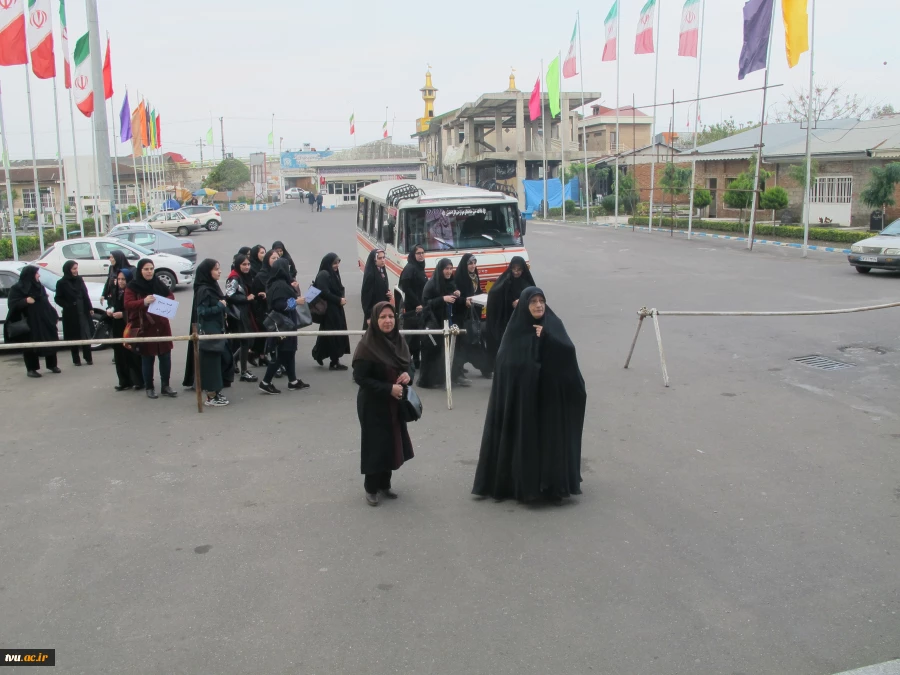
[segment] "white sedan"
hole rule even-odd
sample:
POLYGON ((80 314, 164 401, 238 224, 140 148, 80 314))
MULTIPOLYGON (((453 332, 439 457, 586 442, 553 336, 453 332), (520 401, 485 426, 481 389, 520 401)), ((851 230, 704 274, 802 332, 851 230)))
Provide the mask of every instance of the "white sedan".
POLYGON ((154 263, 156 277, 163 281, 170 290, 174 291, 177 285, 192 284, 194 276, 194 263, 182 257, 164 253, 155 253, 136 244, 115 238, 93 237, 58 242, 49 248, 44 253, 35 263, 43 269, 47 269, 58 275, 62 275, 62 267, 67 260, 76 260, 79 265, 79 274, 86 280, 105 284, 108 277, 110 263, 109 258, 114 250, 121 250, 133 266, 140 258, 148 258, 154 263))
MULTIPOLYGON (((0 265, 0 331, 8 313, 8 298, 11 287, 18 282, 21 271, 29 263, 21 261, 2 261, 0 265)), ((91 300, 92 308, 92 315, 95 337, 110 337, 106 334, 105 309, 100 303, 104 284, 89 282, 85 282, 91 300), (98 327, 103 327, 102 335, 97 333, 98 327)), ((54 301, 56 286, 61 277, 46 269, 40 269, 40 280, 51 302, 61 317, 62 309, 54 301)), ((60 339, 63 339, 62 332, 62 321, 58 325, 60 339)), ((100 349, 100 345, 91 348, 100 349)))

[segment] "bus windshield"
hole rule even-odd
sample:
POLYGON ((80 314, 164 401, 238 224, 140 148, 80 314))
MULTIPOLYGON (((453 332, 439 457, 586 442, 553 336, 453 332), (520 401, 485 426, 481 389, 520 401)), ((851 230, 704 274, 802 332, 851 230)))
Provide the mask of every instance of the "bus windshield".
POLYGON ((517 211, 513 205, 452 206, 439 208, 420 208, 404 210, 408 235, 407 242, 424 246, 427 251, 474 249, 493 247, 518 246, 522 244, 517 221, 517 211))

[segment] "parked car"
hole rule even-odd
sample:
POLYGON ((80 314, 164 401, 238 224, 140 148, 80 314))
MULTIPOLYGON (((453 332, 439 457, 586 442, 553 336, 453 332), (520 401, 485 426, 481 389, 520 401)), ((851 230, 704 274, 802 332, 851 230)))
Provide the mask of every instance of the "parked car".
POLYGON ((193 240, 189 238, 179 238, 165 232, 148 229, 116 232, 111 231, 108 236, 124 241, 134 243, 155 253, 165 253, 182 257, 192 262, 196 262, 197 254, 193 240))
POLYGON ((302 188, 294 187, 285 190, 285 199, 305 199, 308 192, 302 188))
POLYGON ((176 233, 180 236, 186 236, 201 227, 201 221, 197 218, 186 213, 181 210, 163 211, 158 213, 143 222, 148 224, 153 229, 172 233, 176 233))
POLYGON ((897 219, 884 228, 878 235, 859 241, 851 246, 851 252, 848 256, 848 261, 860 273, 867 274, 873 269, 900 271, 900 219, 897 219))
MULTIPOLYGON (((21 271, 29 263, 22 261, 2 261, 0 265, 0 332, 8 314, 8 298, 11 287, 18 282, 21 271)), ((100 337, 97 333, 98 327, 105 327, 105 309, 100 302, 104 284, 86 281, 86 286, 92 303, 92 317, 95 337, 100 337)), ((40 269, 40 281, 61 318, 62 310, 54 301, 56 286, 61 277, 47 269, 40 269)), ((58 325, 60 339, 63 339, 62 330, 62 321, 58 325)), ((102 345, 93 345, 92 350, 100 350, 102 345)), ((104 329, 102 337, 108 337, 104 329)))
POLYGON ((147 222, 134 222, 132 223, 125 223, 114 226, 107 234, 109 236, 120 233, 134 231, 138 230, 147 231, 152 229, 147 222))
POLYGON ((216 207, 208 205, 193 205, 191 206, 184 206, 181 210, 190 216, 198 219, 202 227, 208 231, 217 231, 222 225, 222 217, 220 212, 216 207))
POLYGON ((173 292, 177 285, 192 284, 194 275, 194 264, 185 258, 164 253, 155 253, 139 245, 116 238, 92 237, 58 242, 46 250, 35 264, 56 274, 61 276, 63 264, 68 260, 76 260, 79 264, 79 273, 88 281, 105 283, 110 265, 109 258, 113 250, 122 250, 126 257, 134 265, 140 258, 150 258, 154 263, 156 277, 161 279, 173 292))

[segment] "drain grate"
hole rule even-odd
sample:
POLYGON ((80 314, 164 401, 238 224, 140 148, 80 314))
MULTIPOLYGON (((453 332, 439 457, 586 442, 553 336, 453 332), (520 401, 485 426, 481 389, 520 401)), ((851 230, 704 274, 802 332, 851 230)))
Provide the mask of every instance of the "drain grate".
POLYGON ((842 362, 819 355, 807 355, 809 356, 798 357, 791 360, 814 368, 829 371, 838 370, 855 367, 855 364, 842 362))

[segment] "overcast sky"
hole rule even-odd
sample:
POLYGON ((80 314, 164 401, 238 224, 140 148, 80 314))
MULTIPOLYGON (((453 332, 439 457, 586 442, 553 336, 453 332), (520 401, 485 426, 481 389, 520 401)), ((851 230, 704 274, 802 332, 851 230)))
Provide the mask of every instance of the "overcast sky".
MULTIPOLYGON (((224 117, 226 150, 240 156, 265 150, 274 112, 276 139, 284 137, 284 149, 298 149, 305 141, 320 149, 353 146, 347 119, 356 111, 357 144, 380 138, 386 111, 395 142, 410 143, 416 119, 424 114, 420 91, 427 64, 432 66, 437 115, 485 93, 506 90, 511 65, 516 69, 518 89, 530 90, 538 75, 541 58, 548 62, 560 51, 566 53, 577 10, 581 9, 585 90, 602 92, 604 105, 615 105, 616 64, 601 62, 604 19, 612 0, 499 3, 464 0, 439 4, 393 0, 389 3, 291 0, 160 0, 150 3, 99 0, 101 31, 111 33, 116 115, 127 85, 132 103, 140 91, 162 115, 164 149, 199 160, 199 144, 214 118, 215 157, 222 156, 218 117, 224 117)), ((896 0, 816 0, 817 78, 844 86, 844 90, 900 107, 897 83, 900 65, 896 0)), ((741 46, 743 0, 708 0, 704 40, 702 96, 762 86, 762 71, 737 81, 738 58, 741 46)), ((696 96, 697 61, 676 56, 682 0, 661 0, 659 102, 696 96)), ((633 54, 635 30, 643 0, 622 0, 620 102, 629 105, 634 94, 638 106, 653 103, 654 56, 633 54)), ((30 158, 24 67, 0 68, 4 110, 11 159, 30 158)), ((808 81, 808 53, 792 71, 787 68, 779 6, 773 45, 770 83, 785 85, 770 92, 769 108, 808 81)), ((37 156, 56 157, 51 83, 32 78, 37 156)), ((733 116, 740 122, 760 118, 761 91, 704 102, 701 112, 705 124, 733 116)), ((86 29, 84 1, 68 0, 70 47, 86 29)), ((60 78, 60 119, 63 131, 63 155, 72 155, 68 100, 60 78)), ((90 122, 75 110, 79 154, 90 152, 90 122)), ((686 106, 675 106, 675 130, 685 132, 691 114, 686 106)), ((669 107, 659 109, 657 131, 666 131, 672 114, 669 107)), ((579 78, 564 81, 564 90, 580 91, 579 78)), ((57 0, 52 0, 58 48, 57 0)), ((128 144, 116 144, 122 154, 128 153, 128 144)))

